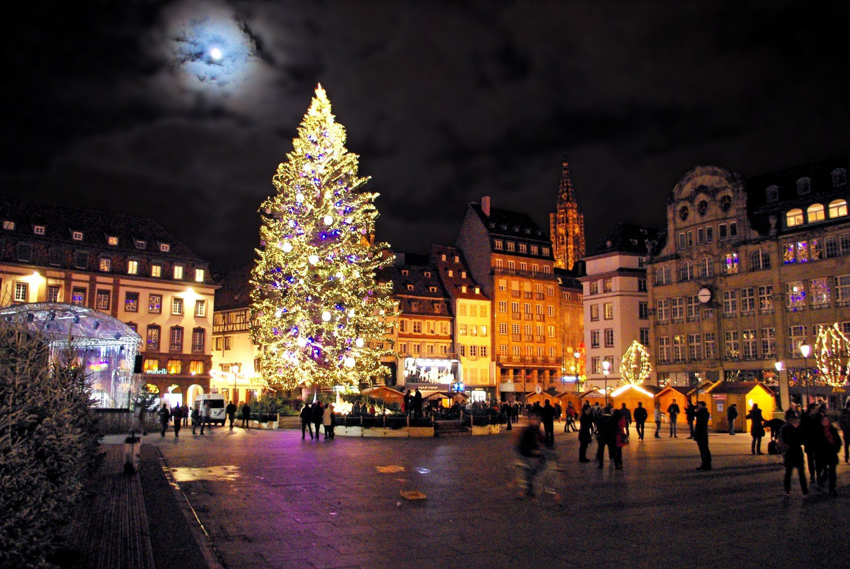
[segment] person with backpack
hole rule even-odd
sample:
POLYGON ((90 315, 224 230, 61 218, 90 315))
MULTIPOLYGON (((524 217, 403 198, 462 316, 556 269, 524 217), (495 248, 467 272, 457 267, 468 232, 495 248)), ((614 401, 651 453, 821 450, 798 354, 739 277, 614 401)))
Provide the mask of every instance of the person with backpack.
POLYGON ((737 404, 733 403, 727 408, 727 420, 729 432, 729 435, 735 435, 735 421, 738 415, 737 404))

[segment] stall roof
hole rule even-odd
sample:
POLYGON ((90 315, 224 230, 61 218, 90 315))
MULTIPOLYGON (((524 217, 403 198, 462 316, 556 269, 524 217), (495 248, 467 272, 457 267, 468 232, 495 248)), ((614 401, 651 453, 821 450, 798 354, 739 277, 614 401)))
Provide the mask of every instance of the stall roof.
POLYGON ((753 381, 745 382, 730 382, 722 381, 715 384, 710 388, 705 391, 709 393, 726 394, 746 394, 759 387, 773 395, 773 390, 762 383, 753 381))
POLYGON ((25 322, 31 330, 40 332, 50 337, 52 342, 61 344, 70 341, 79 344, 90 343, 100 345, 130 346, 136 349, 141 342, 141 337, 127 325, 112 316, 83 306, 60 303, 30 303, 6 307, 0 310, 0 318, 4 318, 7 322, 25 322))

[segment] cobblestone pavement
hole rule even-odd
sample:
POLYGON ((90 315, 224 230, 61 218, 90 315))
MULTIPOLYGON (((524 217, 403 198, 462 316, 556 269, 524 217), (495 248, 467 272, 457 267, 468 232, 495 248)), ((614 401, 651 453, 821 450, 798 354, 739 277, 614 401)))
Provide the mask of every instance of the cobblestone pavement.
POLYGON ((560 507, 546 499, 520 500, 512 484, 513 438, 509 433, 493 436, 416 439, 337 438, 331 441, 302 440, 296 431, 267 431, 215 428, 211 436, 149 437, 145 440, 158 446, 211 538, 225 567, 383 567, 682 567, 847 567, 850 562, 850 542, 847 538, 850 468, 839 465, 837 499, 818 489, 804 499, 795 479, 790 498, 782 490, 783 470, 777 457, 749 455, 749 436, 711 435, 714 470, 700 473, 697 444, 685 438, 650 438, 632 442, 624 451, 624 470, 598 469, 596 463, 578 464, 576 434, 557 433, 556 447, 567 468, 568 490, 566 504, 560 507), (424 492, 426 500, 409 501, 399 496, 402 489, 424 492))

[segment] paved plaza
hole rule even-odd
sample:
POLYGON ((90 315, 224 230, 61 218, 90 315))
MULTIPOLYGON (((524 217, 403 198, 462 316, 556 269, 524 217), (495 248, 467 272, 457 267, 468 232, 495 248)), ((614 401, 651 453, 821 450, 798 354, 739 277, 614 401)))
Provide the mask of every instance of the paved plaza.
MULTIPOLYGON (((295 567, 464 567, 847 567, 850 563, 850 541, 847 537, 850 470, 843 462, 839 467, 838 498, 816 489, 804 499, 795 479, 791 497, 782 492, 783 471, 778 456, 750 456, 750 436, 711 435, 714 470, 700 473, 697 446, 682 433, 678 439, 648 437, 640 443, 634 435, 624 454, 624 470, 598 469, 596 463, 577 463, 578 435, 557 433, 556 446, 567 467, 569 493, 563 507, 544 499, 520 500, 513 485, 514 438, 510 432, 492 436, 414 439, 337 438, 331 441, 301 440, 300 432, 216 429, 201 438, 184 429, 180 439, 149 436, 145 440, 157 447, 212 541, 211 551, 226 568, 295 567), (428 498, 410 502, 399 495, 402 490, 417 490, 428 498)), ((157 514, 149 512, 153 525, 157 514)))

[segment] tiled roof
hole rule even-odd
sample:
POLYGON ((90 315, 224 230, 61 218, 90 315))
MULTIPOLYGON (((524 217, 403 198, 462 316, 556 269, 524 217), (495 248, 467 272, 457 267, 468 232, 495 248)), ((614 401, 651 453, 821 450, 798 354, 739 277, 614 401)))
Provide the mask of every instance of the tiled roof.
POLYGON ((594 244, 584 256, 589 257, 614 252, 627 253, 637 255, 647 255, 647 241, 658 243, 660 234, 666 232, 656 227, 625 223, 620 223, 614 227, 594 244))
POLYGON ((431 254, 431 264, 435 267, 446 291, 454 298, 487 300, 479 285, 473 280, 461 250, 455 247, 448 246, 432 245, 431 254), (446 260, 442 261, 442 255, 446 255, 446 260), (452 275, 448 276, 451 269, 452 275), (458 261, 454 262, 456 256, 458 261))
POLYGON ((0 196, 0 222, 14 222, 14 230, 0 229, 0 236, 12 234, 18 237, 41 241, 70 244, 122 251, 128 254, 146 254, 192 261, 202 265, 207 263, 154 220, 60 205, 40 203, 18 198, 0 196), (112 245, 108 243, 108 237, 118 237, 118 245, 112 245), (83 240, 73 240, 73 232, 83 233, 83 240), (43 234, 34 234, 35 225, 45 228, 43 234), (169 250, 165 252, 160 250, 160 244, 167 244, 169 250), (137 246, 138 240, 145 242, 144 250, 137 246))
POLYGON ((514 237, 540 241, 549 242, 549 236, 528 215, 524 213, 490 207, 490 216, 484 215, 480 204, 473 203, 469 206, 476 212, 487 230, 491 235, 514 237))

